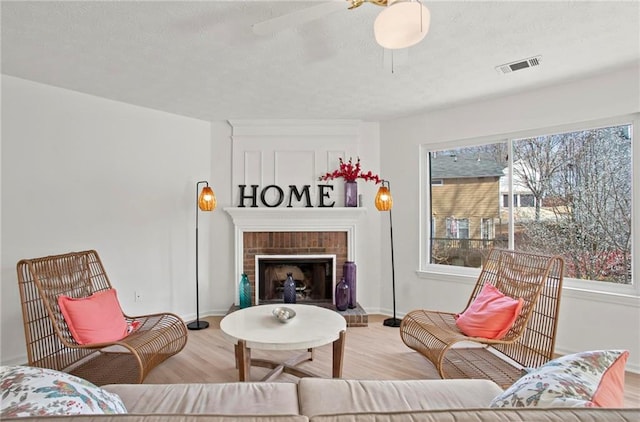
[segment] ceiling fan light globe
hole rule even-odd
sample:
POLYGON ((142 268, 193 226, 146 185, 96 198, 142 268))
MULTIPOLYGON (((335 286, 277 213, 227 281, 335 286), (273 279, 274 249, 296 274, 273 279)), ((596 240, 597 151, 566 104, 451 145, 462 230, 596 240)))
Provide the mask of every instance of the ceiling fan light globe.
POLYGON ((377 17, 374 23, 374 35, 377 43, 383 47, 389 49, 397 49, 406 48, 414 45, 421 41, 426 35, 429 29, 430 21, 430 13, 428 9, 420 3, 416 1, 397 1, 386 7, 377 17))

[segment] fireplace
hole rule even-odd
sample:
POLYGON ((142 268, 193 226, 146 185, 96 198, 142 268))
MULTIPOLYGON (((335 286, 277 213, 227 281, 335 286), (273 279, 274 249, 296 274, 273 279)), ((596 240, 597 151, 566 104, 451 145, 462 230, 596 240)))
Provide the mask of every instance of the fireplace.
MULTIPOLYGON (((262 304, 264 299, 267 303, 281 297, 281 291, 276 290, 282 279, 282 269, 276 276, 276 281, 269 280, 270 285, 265 291, 265 272, 261 273, 260 262, 264 260, 263 267, 270 262, 275 266, 289 266, 291 271, 296 273, 294 279, 304 283, 303 276, 307 272, 306 284, 312 284, 313 271, 317 271, 315 277, 325 281, 318 281, 313 293, 299 284, 301 300, 308 302, 314 301, 332 303, 333 299, 332 291, 336 281, 342 276, 342 267, 344 262, 348 260, 348 245, 346 232, 243 232, 243 267, 242 271, 248 275, 254 293, 253 304, 262 304), (320 270, 326 271, 320 276, 320 270), (326 268, 330 261, 330 269, 326 268)), ((289 272, 285 268, 284 277, 289 272)), ((271 269, 269 275, 275 275, 271 269)))
POLYGON ((255 282, 259 303, 279 303, 283 301, 284 282, 290 273, 296 284, 296 303, 316 303, 323 302, 332 303, 335 281, 336 255, 255 255, 256 264, 254 268, 257 268, 255 282))
MULTIPOLYGON (((235 304, 238 303, 238 285, 241 273, 247 273, 253 294, 252 304, 260 304, 271 301, 281 302, 279 290, 275 287, 274 293, 266 293, 267 297, 277 297, 273 299, 266 299, 259 260, 275 260, 270 264, 302 266, 300 273, 320 272, 320 268, 325 267, 325 273, 318 277, 324 279, 324 284, 320 283, 309 291, 306 286, 300 285, 300 303, 316 304, 320 306, 333 307, 333 293, 336 283, 342 276, 344 261, 357 261, 357 248, 358 242, 356 238, 358 221, 367 210, 359 207, 351 208, 337 207, 323 209, 313 208, 224 208, 233 218, 235 229, 235 252, 236 274, 232 282, 236 293, 235 304), (316 262, 332 258, 332 264, 316 262)), ((368 318, 366 312, 359 306, 343 313, 349 326, 367 326, 368 318)), ((366 284, 361 281, 360 287, 366 288, 366 284)))

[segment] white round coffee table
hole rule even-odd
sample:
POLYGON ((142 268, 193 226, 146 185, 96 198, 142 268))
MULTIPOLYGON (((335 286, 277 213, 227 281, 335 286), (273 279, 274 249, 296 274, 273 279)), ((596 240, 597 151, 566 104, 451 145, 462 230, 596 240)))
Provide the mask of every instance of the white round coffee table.
POLYGON ((300 377, 316 375, 312 373, 294 366, 313 358, 313 348, 333 343, 333 378, 341 378, 342 370, 346 329, 346 321, 343 316, 332 310, 313 305, 293 304, 269 304, 250 307, 232 312, 221 320, 220 327, 224 335, 235 344, 236 365, 239 369, 239 381, 250 381, 250 366, 268 367, 273 370, 262 379, 266 382, 284 372, 300 377), (303 353, 281 363, 262 359, 251 359, 251 349, 268 350, 307 350, 303 353), (273 308, 285 306, 294 310, 297 315, 287 323, 279 322, 272 314, 273 308))

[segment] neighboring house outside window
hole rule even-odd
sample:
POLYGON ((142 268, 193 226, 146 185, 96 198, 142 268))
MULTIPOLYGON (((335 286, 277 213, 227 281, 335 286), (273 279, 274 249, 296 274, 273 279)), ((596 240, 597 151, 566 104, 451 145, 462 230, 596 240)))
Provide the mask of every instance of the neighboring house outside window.
POLYGON ((434 252, 431 262, 465 266, 471 262, 478 263, 479 256, 470 256, 470 251, 477 250, 476 244, 483 242, 482 230, 488 220, 493 221, 500 218, 500 205, 497 200, 500 190, 500 179, 503 173, 503 166, 490 158, 476 155, 460 154, 456 155, 445 151, 440 151, 431 155, 430 166, 432 170, 431 180, 441 180, 443 184, 431 189, 432 204, 430 213, 436 233, 443 233, 443 237, 431 236, 431 247, 434 252))
POLYGON ((500 182, 500 191, 502 198, 502 206, 504 209, 511 207, 508 201, 509 197, 509 192, 512 192, 513 204, 513 208, 522 207, 531 207, 535 206, 535 197, 532 192, 523 180, 521 175, 526 173, 524 170, 525 164, 520 160, 513 164, 513 181, 512 184, 508 176, 508 169, 506 166, 503 171, 503 176, 500 182))

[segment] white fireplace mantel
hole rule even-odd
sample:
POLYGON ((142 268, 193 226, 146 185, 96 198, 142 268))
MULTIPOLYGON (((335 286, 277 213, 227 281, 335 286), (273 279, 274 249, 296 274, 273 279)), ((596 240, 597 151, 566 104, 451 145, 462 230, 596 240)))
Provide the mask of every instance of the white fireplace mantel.
MULTIPOLYGON (((345 231, 347 235, 348 260, 355 261, 356 257, 357 234, 358 220, 367 212, 366 208, 360 207, 301 208, 288 208, 284 207, 270 208, 260 207, 256 208, 250 207, 228 207, 223 209, 232 217, 234 225, 235 251, 235 279, 237 283, 243 270, 244 261, 244 232, 290 232, 345 231)), ((238 290, 236 285, 236 295, 238 290)))
POLYGON ((355 227, 359 218, 366 213, 366 208, 358 207, 343 207, 309 208, 294 207, 290 208, 282 207, 274 208, 258 207, 228 207, 223 210, 231 215, 236 230, 255 232, 256 231, 345 231, 355 227))

